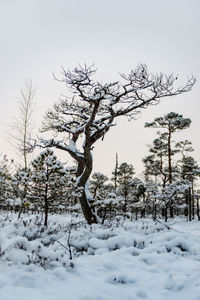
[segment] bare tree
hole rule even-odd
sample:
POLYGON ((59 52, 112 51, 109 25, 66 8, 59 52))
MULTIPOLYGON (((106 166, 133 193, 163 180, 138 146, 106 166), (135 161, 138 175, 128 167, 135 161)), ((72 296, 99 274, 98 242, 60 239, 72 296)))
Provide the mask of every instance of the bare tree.
POLYGON ((34 99, 36 91, 36 89, 33 85, 31 80, 27 80, 29 81, 25 81, 23 86, 20 90, 20 95, 18 99, 18 107, 19 109, 18 114, 15 118, 14 122, 10 125, 11 131, 10 135, 12 139, 11 138, 11 143, 18 152, 19 154, 23 156, 24 165, 24 169, 27 170, 28 164, 29 147, 29 143, 31 139, 31 133, 34 127, 33 125, 32 116, 35 104, 34 99))
POLYGON ((114 124, 116 118, 124 116, 134 120, 141 111, 141 109, 146 108, 150 105, 157 104, 162 98, 181 94, 190 91, 196 81, 193 77, 187 80, 186 84, 182 87, 175 88, 177 77, 172 74, 168 76, 162 74, 157 74, 149 73, 146 65, 140 64, 127 75, 121 74, 123 83, 118 82, 104 83, 93 80, 93 75, 97 72, 93 66, 78 66, 73 71, 62 69, 62 79, 57 79, 61 82, 65 83, 71 92, 71 96, 64 97, 46 113, 46 117, 43 123, 43 131, 52 131, 56 133, 65 133, 63 140, 56 139, 44 140, 42 142, 45 147, 54 147, 62 150, 70 154, 72 158, 76 160, 77 165, 76 178, 77 192, 84 216, 89 224, 98 222, 98 219, 90 204, 90 196, 88 192, 88 180, 91 174, 93 166, 92 151, 97 140, 102 139, 114 124), (81 150, 79 150, 80 140, 83 142, 81 150))

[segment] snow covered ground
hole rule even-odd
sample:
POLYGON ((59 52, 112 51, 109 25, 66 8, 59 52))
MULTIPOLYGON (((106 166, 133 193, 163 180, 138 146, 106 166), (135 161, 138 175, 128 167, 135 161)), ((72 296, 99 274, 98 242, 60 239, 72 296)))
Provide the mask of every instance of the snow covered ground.
POLYGON ((157 300, 200 300, 200 224, 196 221, 188 223, 182 219, 170 220, 167 224, 171 229, 160 223, 156 223, 149 219, 145 219, 137 221, 116 222, 111 226, 94 225, 89 227, 82 221, 75 220, 76 225, 71 228, 71 234, 69 235, 70 216, 51 216, 48 230, 44 229, 36 217, 24 217, 17 221, 17 215, 0 213, 0 300, 121 300, 134 300, 138 299, 157 300), (69 260, 68 240, 71 247, 73 259, 69 260))

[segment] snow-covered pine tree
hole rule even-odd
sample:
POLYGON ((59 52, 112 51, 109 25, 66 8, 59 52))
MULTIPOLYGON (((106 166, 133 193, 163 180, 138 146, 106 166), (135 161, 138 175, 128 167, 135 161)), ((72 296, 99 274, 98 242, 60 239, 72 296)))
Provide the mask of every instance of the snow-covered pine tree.
POLYGON ((182 158, 181 163, 181 169, 180 174, 181 172, 181 177, 185 180, 189 181, 191 185, 191 186, 186 192, 186 203, 188 207, 188 212, 187 212, 189 220, 190 222, 192 218, 192 216, 194 220, 195 210, 194 187, 194 183, 198 176, 199 178, 200 174, 200 169, 197 163, 194 159, 193 157, 184 155, 182 158))
MULTIPOLYGON (((162 117, 158 117, 154 119, 154 121, 149 123, 145 123, 145 127, 151 128, 155 128, 164 129, 164 133, 160 133, 160 139, 164 141, 165 141, 163 150, 166 154, 167 158, 167 169, 162 167, 160 170, 164 178, 163 182, 163 186, 164 188, 167 181, 169 185, 170 184, 175 180, 177 179, 177 168, 175 167, 173 168, 172 158, 175 153, 179 151, 177 148, 177 150, 172 147, 173 142, 172 138, 174 133, 181 130, 185 129, 189 127, 191 123, 191 121, 189 118, 185 118, 180 114, 174 112, 170 112, 162 117), (167 170, 167 178, 166 175, 166 171, 164 170, 167 170)), ((174 213, 173 210, 173 203, 174 202, 170 201, 170 215, 172 218, 174 213)), ((160 159, 160 167, 162 161, 160 159)))
POLYGON ((94 172, 90 181, 90 190, 95 201, 96 198, 102 198, 104 193, 105 188, 105 184, 107 180, 108 182, 108 177, 103 174, 99 172, 94 172))
POLYGON ((131 192, 133 175, 135 174, 134 169, 132 165, 125 162, 124 162, 120 164, 117 171, 118 192, 121 196, 123 196, 124 203, 123 210, 124 214, 126 215, 130 192, 131 192))
MULTIPOLYGON (((173 176, 172 157, 176 151, 172 149, 172 137, 175 132, 178 131, 185 129, 189 127, 191 123, 191 121, 189 118, 185 118, 181 115, 177 113, 173 112, 170 112, 162 117, 158 117, 154 119, 154 121, 149 123, 145 123, 145 127, 151 128, 155 128, 164 129, 165 131, 163 135, 162 133, 159 139, 161 144, 161 140, 165 140, 165 145, 163 142, 159 147, 159 149, 163 149, 165 153, 163 154, 167 153, 168 163, 168 180, 171 184, 173 180, 173 176)), ((154 149, 158 150, 158 147, 154 144, 154 149), (157 149, 155 147, 155 145, 157 148, 157 149)))
POLYGON ((12 184, 12 176, 10 170, 12 163, 13 165, 13 160, 9 161, 6 155, 4 155, 0 162, 0 209, 6 209, 7 207, 11 207, 11 210, 14 206, 14 199, 12 184))
POLYGON ((57 158, 54 154, 52 150, 47 148, 36 157, 32 162, 31 187, 31 193, 30 197, 31 197, 33 203, 39 207, 41 207, 45 214, 44 225, 47 226, 48 220, 48 213, 50 208, 57 207, 61 203, 63 203, 63 199, 67 203, 66 195, 66 191, 67 187, 71 182, 71 178, 70 174, 66 170, 61 162, 57 158))

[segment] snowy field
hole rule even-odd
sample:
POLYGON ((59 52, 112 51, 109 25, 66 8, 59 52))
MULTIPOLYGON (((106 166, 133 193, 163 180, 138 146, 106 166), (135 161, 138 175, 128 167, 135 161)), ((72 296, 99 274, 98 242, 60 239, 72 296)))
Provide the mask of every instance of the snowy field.
POLYGON ((75 219, 73 227, 69 226, 70 216, 51 216, 49 225, 47 230, 40 224, 40 220, 35 217, 24 217, 17 221, 17 215, 0 213, 0 300, 115 300, 133 300, 138 299, 157 300, 200 300, 200 223, 194 221, 189 223, 182 219, 170 220, 167 224, 169 228, 161 223, 156 223, 151 220, 128 221, 124 222, 119 221, 107 226, 95 225, 89 227, 83 221, 75 219), (70 254, 71 249, 72 260, 69 259, 70 254))

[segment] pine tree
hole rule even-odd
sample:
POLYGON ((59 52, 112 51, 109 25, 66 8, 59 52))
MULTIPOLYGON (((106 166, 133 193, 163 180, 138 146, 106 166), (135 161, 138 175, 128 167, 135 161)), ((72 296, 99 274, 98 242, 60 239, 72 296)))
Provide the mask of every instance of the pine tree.
POLYGON ((172 183, 173 179, 173 177, 172 156, 174 155, 174 152, 172 148, 172 137, 175 132, 178 131, 185 129, 189 127, 192 121, 188 118, 183 118, 183 116, 179 114, 174 112, 170 112, 162 117, 155 118, 153 122, 145 124, 145 127, 152 128, 160 128, 165 129, 164 135, 162 136, 163 140, 164 138, 166 139, 168 163, 168 179, 169 183, 172 183))
POLYGON ((47 149, 39 154, 37 158, 32 161, 31 189, 32 190, 31 195, 32 200, 34 204, 40 207, 44 210, 45 216, 44 225, 47 226, 49 209, 55 206, 58 206, 60 202, 66 194, 66 182, 70 181, 70 176, 66 171, 63 165, 57 158, 53 153, 53 151, 47 148, 47 149))
POLYGON ((9 162, 6 155, 5 154, 0 162, 0 209, 5 209, 7 206, 8 205, 14 206, 13 192, 12 185, 12 176, 10 172, 10 166, 12 165, 13 161, 9 162), (8 200, 9 202, 9 203, 7 202, 8 200))
POLYGON ((126 216, 127 208, 128 197, 131 190, 131 185, 133 177, 133 176, 135 173, 132 164, 128 164, 124 162, 125 163, 121 163, 117 171, 117 175, 118 181, 117 179, 118 185, 118 191, 124 198, 124 206, 123 210, 126 216))
POLYGON ((93 195, 93 198, 96 199, 96 197, 101 198, 103 196, 105 188, 105 184, 107 180, 108 182, 108 177, 103 174, 99 172, 95 172, 92 176, 92 180, 90 180, 90 189, 93 195))
POLYGON ((200 169, 193 157, 189 156, 183 156, 182 160, 181 173, 182 178, 190 182, 191 187, 186 191, 186 203, 188 206, 188 213, 189 221, 191 221, 192 217, 194 218, 195 211, 194 194, 194 182, 198 175, 199 177, 200 175, 200 169))

